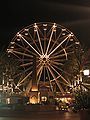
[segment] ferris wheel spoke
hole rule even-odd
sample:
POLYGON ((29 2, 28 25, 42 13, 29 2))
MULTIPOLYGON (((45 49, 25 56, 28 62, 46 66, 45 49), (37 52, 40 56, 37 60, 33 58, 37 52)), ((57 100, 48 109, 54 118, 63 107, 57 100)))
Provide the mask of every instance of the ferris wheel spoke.
POLYGON ((42 66, 40 62, 38 62, 36 70, 37 68, 37 70, 40 69, 38 68, 42 66))
MULTIPOLYGON (((24 82, 20 84, 19 87, 22 86, 23 86, 27 83, 24 83, 24 82)), ((30 81, 31 81, 31 80, 30 79, 30 81)), ((28 83, 28 85, 29 85, 29 84, 28 83)), ((23 91, 23 90, 22 89, 22 91, 23 91)))
POLYGON ((63 51, 63 49, 61 49, 55 53, 53 53, 50 57, 50 58, 54 56, 60 55, 63 51))
POLYGON ((29 59, 25 58, 27 59, 23 58, 18 58, 20 59, 14 59, 23 63, 26 62, 31 62, 32 60, 28 58, 29 59))
POLYGON ((51 34, 51 30, 52 32, 53 24, 47 32, 47 39, 51 34))
MULTIPOLYGON (((30 41, 28 42, 32 44, 30 45, 34 44, 32 45, 36 45, 32 47, 36 48, 34 47, 36 47, 39 53, 40 53, 40 51, 35 41, 36 41, 35 38, 34 39, 30 33, 29 31, 28 34, 29 36, 28 37, 25 35, 23 35, 24 39, 27 39, 25 40, 30 41)), ((35 32, 33 33, 35 34, 35 32)), ((34 35, 34 36, 35 36, 36 35, 34 35)))
POLYGON ((49 73, 47 66, 46 69, 48 77, 50 84, 52 92, 53 92, 53 85, 52 85, 49 73))
POLYGON ((63 54, 57 55, 55 56, 51 56, 50 59, 58 59, 65 56, 65 60, 69 59, 68 58, 67 56, 74 53, 74 51, 68 52, 64 51, 66 52, 63 54))
POLYGON ((19 81, 20 83, 24 77, 25 74, 22 74, 19 78, 17 85, 18 85, 19 81))
POLYGON ((25 63, 20 65, 20 67, 23 67, 31 65, 33 62, 28 62, 30 63, 25 63))
POLYGON ((38 25, 37 27, 36 22, 34 26, 34 27, 36 31, 38 39, 40 46, 42 53, 43 56, 44 54, 42 46, 41 41, 38 30, 38 25))
POLYGON ((45 66, 43 66, 43 81, 45 84, 45 66))
POLYGON ((44 30, 44 53, 45 55, 46 47, 46 30, 44 30))
MULTIPOLYGON (((62 76, 60 75, 56 77, 56 81, 57 80, 62 76)), ((51 82, 55 81, 55 79, 51 79, 51 82)), ((60 82, 60 81, 59 80, 59 82, 60 82)))
POLYGON ((62 33, 62 31, 61 31, 54 43, 49 51, 49 54, 55 46, 57 44, 58 46, 58 39, 62 39, 60 37, 62 33))
POLYGON ((13 52, 12 53, 15 57, 16 55, 16 59, 17 57, 20 61, 21 59, 21 58, 13 52))
POLYGON ((20 45, 17 43, 16 44, 16 45, 26 52, 26 51, 31 54, 32 52, 29 50, 24 46, 24 47, 20 45))
POLYGON ((19 88, 18 84, 17 86, 16 84, 15 89, 17 89, 21 92, 23 91, 19 88))
POLYGON ((26 74, 27 73, 32 70, 32 66, 27 68, 24 67, 24 69, 25 70, 21 71, 22 76, 26 74))
POLYGON ((63 49, 65 54, 65 55, 67 61, 67 53, 65 49, 63 49))
POLYGON ((20 76, 23 76, 24 74, 30 70, 31 70, 31 67, 30 67, 26 69, 22 72, 21 70, 18 74, 14 75, 14 79, 16 79, 20 76))
POLYGON ((63 43, 67 40, 69 36, 68 36, 60 43, 59 44, 56 48, 51 51, 52 52, 48 54, 50 55, 47 56, 49 56, 55 52, 63 43))
POLYGON ((33 42, 35 45, 40 54, 41 54, 41 52, 35 41, 33 39, 33 42))
POLYGON ((62 54, 58 55, 52 57, 51 55, 50 59, 55 59, 60 58, 65 56, 66 57, 65 60, 67 57, 67 53, 62 54))
MULTIPOLYGON (((60 85, 61 83, 66 86, 71 86, 65 83, 65 82, 57 80, 62 76, 58 76, 57 78, 56 76, 56 79, 60 85)), ((50 81, 52 82, 56 80, 54 79, 52 80, 50 81)))
POLYGON ((30 91, 32 87, 32 80, 30 80, 30 82, 28 84, 24 93, 25 95, 29 95, 28 94, 30 91))
POLYGON ((19 73, 14 75, 14 79, 15 79, 19 76, 23 74, 21 72, 19 73))
POLYGON ((26 56, 27 57, 31 57, 29 58, 33 57, 29 54, 25 54, 27 53, 20 52, 13 50, 13 52, 19 55, 26 56))
POLYGON ((63 95, 64 93, 64 91, 61 86, 57 80, 50 67, 48 67, 48 69, 50 72, 56 83, 60 90, 63 95))
POLYGON ((72 75, 68 73, 59 67, 57 65, 59 64, 55 63, 51 65, 54 66, 54 67, 62 72, 67 74, 71 76, 72 75))
POLYGON ((35 52, 36 53, 40 56, 41 56, 39 52, 26 40, 22 35, 18 35, 29 45, 35 52))
POLYGON ((19 86, 31 75, 32 71, 24 77, 17 85, 19 86))
MULTIPOLYGON (((41 52, 34 39, 30 33, 29 31, 29 35, 31 39, 35 45, 39 53, 41 53, 41 52)), ((34 31, 34 37, 36 32, 37 31, 34 31)))
POLYGON ((42 66, 38 74, 39 77, 38 78, 37 83, 38 85, 42 74, 43 68, 42 66))
POLYGON ((54 61, 50 61, 51 64, 62 65, 60 66, 65 65, 59 61, 59 62, 54 61))
POLYGON ((44 54, 41 42, 40 37, 37 29, 37 33, 40 46, 43 56, 44 54))
POLYGON ((62 81, 58 81, 59 83, 64 85, 67 86, 71 86, 62 81))
POLYGON ((42 67, 43 67, 41 63, 39 63, 39 65, 38 63, 36 67, 37 71, 37 75, 38 77, 40 70, 41 72, 42 67))
POLYGON ((70 33, 58 46, 54 49, 52 51, 48 56, 49 56, 55 52, 67 39, 72 35, 70 33))
MULTIPOLYGON (((67 75, 71 76, 71 74, 70 74, 59 67, 57 65, 53 64, 51 65, 60 71, 66 74, 67 75)), ((70 80, 68 78, 68 83, 70 83, 70 80)), ((62 74, 58 75, 61 76, 61 75, 62 74)))
POLYGON ((53 59, 54 62, 59 62, 57 63, 61 62, 65 62, 67 60, 65 59, 60 59, 62 60, 57 59, 53 59))
MULTIPOLYGON (((62 48, 62 49, 55 53, 50 56, 53 56, 51 57, 56 56, 62 52, 63 52, 63 49, 67 50, 67 52, 69 48, 70 50, 70 46, 71 47, 75 44, 70 44, 70 45, 64 48, 62 48)), ((72 50, 71 54, 73 52, 72 50)))
POLYGON ((44 35, 40 28, 38 26, 37 29, 39 33, 43 38, 44 36, 44 35))
MULTIPOLYGON (((59 80, 60 77, 61 79, 61 75, 59 75, 56 79, 57 80, 59 84, 61 84, 61 83, 66 86, 70 86, 71 82, 70 84, 68 84, 65 82, 59 80)), ((54 81, 56 80, 54 79, 50 81, 54 81)), ((61 86, 62 85, 60 85, 60 86, 61 86)))
POLYGON ((49 41, 46 51, 45 55, 47 55, 50 44, 52 38, 53 32, 53 28, 52 30, 49 41))
POLYGON ((65 49, 68 44, 70 40, 68 39, 65 45, 65 49))
POLYGON ((68 84, 67 80, 56 70, 55 69, 54 67, 49 64, 52 69, 59 75, 60 75, 60 76, 64 81, 65 82, 68 84))
POLYGON ((43 67, 41 64, 40 67, 37 71, 37 77, 43 67))

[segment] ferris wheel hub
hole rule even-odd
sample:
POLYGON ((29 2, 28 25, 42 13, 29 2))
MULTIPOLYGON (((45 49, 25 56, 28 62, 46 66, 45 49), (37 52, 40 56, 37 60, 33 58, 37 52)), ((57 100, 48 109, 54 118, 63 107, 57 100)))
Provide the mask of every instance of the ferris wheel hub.
POLYGON ((46 58, 43 58, 43 61, 46 61, 46 58))
POLYGON ((44 65, 45 64, 48 63, 49 59, 49 56, 47 55, 42 55, 41 54, 40 59, 44 65))
POLYGON ((50 57, 47 55, 41 55, 40 58, 44 60, 46 59, 46 60, 50 57))

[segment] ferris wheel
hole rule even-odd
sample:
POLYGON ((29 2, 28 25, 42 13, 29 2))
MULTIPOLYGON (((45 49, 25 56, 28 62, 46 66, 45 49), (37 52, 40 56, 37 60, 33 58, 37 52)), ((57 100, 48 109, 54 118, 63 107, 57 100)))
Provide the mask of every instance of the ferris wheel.
POLYGON ((80 46, 80 44, 79 42, 73 33, 66 28, 62 26, 55 23, 49 23, 45 22, 47 23, 35 23, 24 28, 15 35, 15 36, 10 43, 8 48, 7 51, 9 55, 10 58, 15 58, 12 60, 15 60, 18 64, 18 68, 17 72, 13 75, 15 84, 19 89, 23 86, 25 86, 25 90, 26 90, 29 84, 32 79, 33 67, 33 56, 37 57, 36 58, 36 67, 37 73, 36 71, 37 80, 37 84, 38 86, 42 86, 44 85, 50 88, 51 91, 54 91, 55 87, 56 86, 63 94, 66 90, 66 88, 70 87, 72 84, 72 80, 70 79, 72 75, 70 71, 67 70, 68 68, 66 64, 72 63, 72 57, 74 56, 79 52, 77 52, 80 46))

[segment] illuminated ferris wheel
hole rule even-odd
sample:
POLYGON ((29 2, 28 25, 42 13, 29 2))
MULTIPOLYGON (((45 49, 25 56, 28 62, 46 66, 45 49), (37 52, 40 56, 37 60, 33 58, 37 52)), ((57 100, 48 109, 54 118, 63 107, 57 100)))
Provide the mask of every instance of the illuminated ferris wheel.
POLYGON ((17 33, 10 43, 10 44, 7 50, 8 53, 10 58, 14 58, 14 59, 18 64, 18 72, 15 73, 15 75, 13 75, 15 83, 15 86, 19 88, 20 89, 24 85, 26 90, 29 84, 32 79, 33 67, 33 56, 37 57, 36 58, 36 68, 37 72, 36 74, 37 80, 37 84, 38 86, 42 86, 44 85, 50 88, 51 92, 55 90, 55 86, 62 92, 60 93, 64 93, 66 89, 66 87, 70 87, 72 84, 72 80, 69 79, 71 75, 70 72, 67 71, 66 64, 69 63, 67 64, 72 63, 72 57, 77 53, 79 46, 80 48, 80 44, 79 42, 72 32, 67 29, 64 27, 55 23, 35 23, 33 24, 22 29, 22 30, 17 33))

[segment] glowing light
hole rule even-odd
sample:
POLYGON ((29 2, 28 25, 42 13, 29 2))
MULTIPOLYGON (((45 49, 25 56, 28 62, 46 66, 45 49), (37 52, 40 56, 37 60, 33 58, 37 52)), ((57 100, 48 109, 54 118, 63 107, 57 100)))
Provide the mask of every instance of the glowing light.
POLYGON ((56 29, 52 30, 55 32, 56 32, 56 29))
POLYGON ((15 86, 15 89, 18 89, 18 86, 15 86))
POLYGON ((34 29, 34 32, 38 31, 36 30, 38 29, 34 29))
POLYGON ((48 24, 43 24, 44 27, 48 26, 46 25, 48 24))
POLYGON ((11 42, 9 43, 14 44, 16 42, 11 42))
POLYGON ((66 93, 71 93, 69 91, 66 93))
POLYGON ((10 98, 7 98, 6 101, 7 104, 10 104, 10 98))
POLYGON ((26 37, 28 34, 29 33, 25 33, 26 37))
POLYGON ((9 53, 12 53, 13 51, 13 49, 7 49, 8 54, 9 53))
POLYGON ((35 95, 30 98, 30 103, 32 104, 36 104, 37 102, 37 97, 35 95))
POLYGON ((80 43, 79 42, 75 42, 75 44, 79 45, 80 43))
POLYGON ((35 22, 34 27, 37 28, 38 27, 35 22))
POLYGON ((11 46, 11 48, 14 48, 14 46, 11 46))
POLYGON ((88 76, 89 74, 89 69, 87 69, 83 71, 84 75, 88 76))
POLYGON ((54 28, 58 27, 56 25, 56 23, 54 23, 53 28, 54 28))
POLYGON ((69 33, 69 37, 70 37, 74 36, 72 32, 71 33, 70 35, 69 33))
POLYGON ((17 41, 20 41, 20 38, 17 38, 17 41))
POLYGON ((73 41, 73 39, 70 39, 70 41, 73 41))
POLYGON ((45 31, 48 29, 44 28, 44 32, 45 31))
POLYGON ((62 29, 62 31, 66 31, 66 29, 62 29))
POLYGON ((26 31, 28 31, 28 29, 23 29, 26 31))
POLYGON ((77 80, 77 84, 79 84, 79 80, 77 80))
POLYGON ((33 85, 32 90, 33 91, 38 91, 38 87, 33 85))
POLYGON ((41 101, 47 101, 47 97, 46 96, 42 96, 41 99, 41 101))
POLYGON ((21 35, 18 31, 17 36, 17 37, 21 37, 21 35))

